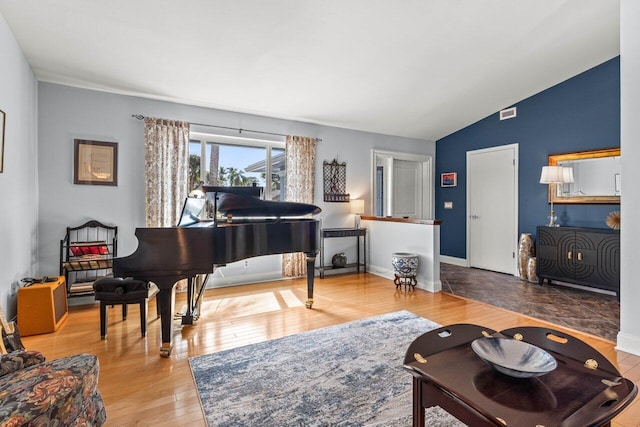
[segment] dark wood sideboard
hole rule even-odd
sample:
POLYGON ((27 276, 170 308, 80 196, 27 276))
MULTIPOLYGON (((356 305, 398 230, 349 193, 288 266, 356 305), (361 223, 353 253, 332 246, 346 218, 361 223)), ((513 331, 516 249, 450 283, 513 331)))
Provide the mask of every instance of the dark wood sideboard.
POLYGON ((619 298, 620 282, 620 236, 618 230, 590 228, 538 226, 537 230, 536 243, 537 274, 540 286, 544 283, 545 278, 550 284, 553 280, 613 291, 619 298))

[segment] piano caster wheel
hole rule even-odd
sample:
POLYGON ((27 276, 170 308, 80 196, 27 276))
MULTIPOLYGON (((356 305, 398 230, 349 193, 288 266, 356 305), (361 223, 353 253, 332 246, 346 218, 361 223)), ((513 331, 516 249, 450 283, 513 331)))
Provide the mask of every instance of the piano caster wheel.
POLYGON ((169 344, 162 344, 162 345, 160 349, 160 356, 166 358, 170 357, 172 349, 172 346, 169 344))
POLYGON ((313 300, 312 299, 308 299, 305 303, 306 308, 311 309, 313 304, 313 300))

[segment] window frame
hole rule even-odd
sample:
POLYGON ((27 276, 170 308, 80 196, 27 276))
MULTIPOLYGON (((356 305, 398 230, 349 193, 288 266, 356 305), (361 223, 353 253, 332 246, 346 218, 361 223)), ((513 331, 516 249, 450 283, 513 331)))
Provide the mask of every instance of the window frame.
POLYGON ((272 195, 271 193, 272 159, 272 148, 286 150, 286 145, 285 141, 277 141, 251 138, 213 134, 191 131, 189 137, 189 143, 196 141, 200 141, 200 167, 201 173, 206 170, 207 166, 206 157, 206 147, 208 143, 212 143, 224 145, 231 145, 261 148, 265 148, 266 152, 265 163, 265 176, 267 181, 264 187, 264 196, 265 200, 271 200, 272 195))

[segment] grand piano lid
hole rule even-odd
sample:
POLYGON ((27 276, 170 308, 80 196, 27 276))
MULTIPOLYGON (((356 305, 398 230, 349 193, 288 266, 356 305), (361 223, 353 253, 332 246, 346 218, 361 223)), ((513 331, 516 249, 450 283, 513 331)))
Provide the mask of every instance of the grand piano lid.
POLYGON ((223 215, 235 217, 274 217, 278 218, 289 217, 298 217, 310 214, 314 215, 320 213, 321 209, 317 206, 311 204, 292 202, 283 202, 263 200, 253 197, 236 194, 222 192, 217 194, 217 210, 223 215))

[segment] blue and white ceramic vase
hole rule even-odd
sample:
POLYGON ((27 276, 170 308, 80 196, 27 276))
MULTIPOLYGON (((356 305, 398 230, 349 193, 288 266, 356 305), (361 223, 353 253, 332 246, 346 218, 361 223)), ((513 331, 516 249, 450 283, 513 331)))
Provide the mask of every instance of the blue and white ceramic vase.
POLYGON ((392 265, 394 269, 395 274, 399 277, 413 277, 417 276, 418 266, 418 255, 414 253, 409 253, 399 252, 392 254, 392 265))

